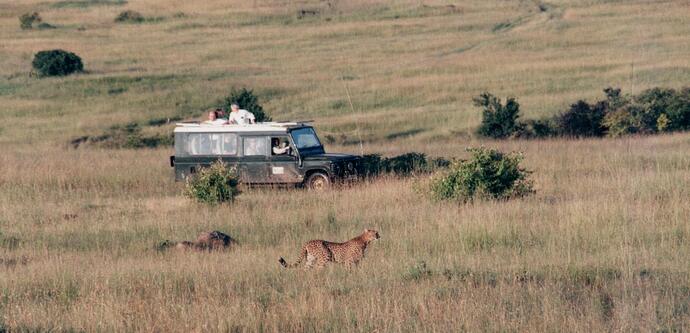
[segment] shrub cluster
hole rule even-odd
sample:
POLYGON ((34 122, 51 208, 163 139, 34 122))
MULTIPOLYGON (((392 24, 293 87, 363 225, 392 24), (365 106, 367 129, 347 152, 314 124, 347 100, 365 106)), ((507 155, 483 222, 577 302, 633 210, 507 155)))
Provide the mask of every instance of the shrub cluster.
POLYGON ((215 204, 232 201, 239 193, 238 187, 239 180, 236 170, 228 166, 219 159, 206 168, 202 168, 195 174, 187 179, 184 194, 188 197, 202 203, 215 204))
POLYGON ((605 98, 592 104, 582 100, 575 102, 564 112, 550 119, 532 120, 518 123, 519 105, 510 98, 504 107, 499 99, 488 93, 484 93, 475 99, 475 105, 483 107, 483 120, 478 132, 485 136, 495 138, 517 137, 528 138, 553 136, 586 137, 618 136, 638 133, 643 134, 690 130, 690 87, 679 90, 663 88, 652 88, 634 96, 621 95, 621 90, 616 88, 604 88, 605 98))
POLYGON ((230 95, 223 99, 219 106, 229 111, 231 104, 236 103, 242 108, 252 113, 255 117, 256 122, 262 122, 271 121, 271 117, 267 114, 266 114, 261 105, 257 96, 253 92, 253 90, 249 90, 245 88, 237 89, 233 88, 230 93, 230 95))
POLYGON ((364 155, 362 161, 365 176, 372 177, 387 173, 394 174, 400 176, 408 176, 421 173, 426 173, 449 166, 451 162, 443 158, 428 159, 423 153, 412 152, 388 158, 382 157, 378 154, 372 154, 364 155))
POLYGON ((115 22, 122 23, 141 23, 145 21, 146 19, 142 14, 136 11, 132 10, 126 10, 121 12, 115 17, 115 22))
POLYGON ((65 76, 77 72, 83 72, 83 64, 81 58, 74 53, 58 49, 54 50, 41 51, 36 53, 32 62, 32 66, 39 76, 65 76))
POLYGON ((467 149, 472 155, 470 159, 454 162, 446 173, 433 180, 431 184, 431 191, 433 198, 441 200, 451 200, 465 202, 477 199, 506 199, 525 196, 534 192, 532 182, 528 177, 530 173, 519 165, 523 158, 521 154, 505 154, 495 149, 479 148, 467 149))

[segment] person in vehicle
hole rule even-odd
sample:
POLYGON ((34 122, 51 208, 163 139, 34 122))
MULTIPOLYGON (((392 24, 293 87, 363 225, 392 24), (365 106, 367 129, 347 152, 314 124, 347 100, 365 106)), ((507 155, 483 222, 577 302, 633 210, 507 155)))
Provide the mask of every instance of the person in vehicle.
POLYGON ((231 106, 231 112, 229 113, 229 117, 228 122, 231 124, 245 125, 250 124, 255 124, 255 116, 250 112, 244 109, 240 109, 238 104, 234 103, 231 106))
POLYGON ((282 141, 278 138, 272 138, 272 151, 273 155, 281 155, 288 154, 290 150, 290 148, 286 141, 280 142, 282 141))
POLYGON ((214 111, 209 111, 208 116, 208 120, 204 122, 204 124, 219 125, 227 124, 228 122, 227 120, 223 119, 218 116, 218 111, 216 110, 212 110, 214 111))
POLYGON ((216 108, 216 112, 217 118, 221 118, 222 119, 227 120, 228 116, 226 114, 225 110, 221 108, 216 108))

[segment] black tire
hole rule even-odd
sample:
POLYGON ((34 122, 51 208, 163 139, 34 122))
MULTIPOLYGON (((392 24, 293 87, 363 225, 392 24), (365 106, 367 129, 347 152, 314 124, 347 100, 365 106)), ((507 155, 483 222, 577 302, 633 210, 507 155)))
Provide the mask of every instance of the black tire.
POLYGON ((310 190, 315 191, 323 191, 329 189, 331 186, 331 181, 329 177, 325 173, 321 172, 315 172, 308 177, 305 183, 306 187, 310 190))

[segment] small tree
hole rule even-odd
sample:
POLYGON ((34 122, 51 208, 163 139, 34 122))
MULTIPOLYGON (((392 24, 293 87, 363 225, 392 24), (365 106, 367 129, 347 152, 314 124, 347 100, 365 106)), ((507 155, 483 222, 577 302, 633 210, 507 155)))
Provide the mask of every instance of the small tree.
POLYGON ((260 104, 257 96, 253 94, 253 90, 249 90, 245 88, 237 89, 233 88, 229 96, 222 101, 221 106, 229 111, 231 104, 236 103, 242 108, 252 113, 255 117, 256 122, 260 122, 271 121, 271 118, 264 112, 263 108, 260 104))
POLYGON ((493 138, 505 138, 513 134, 516 130, 516 122, 519 117, 519 103, 512 97, 507 98, 505 105, 502 105, 500 99, 487 92, 483 92, 480 96, 473 98, 474 105, 482 108, 482 122, 478 130, 481 135, 493 138))
POLYGON ((215 204, 232 201, 239 193, 237 187, 239 179, 235 169, 228 166, 220 160, 211 164, 211 166, 202 169, 187 180, 184 194, 188 197, 202 203, 215 204))
POLYGON ((506 199, 525 196, 534 192, 532 181, 527 178, 530 172, 519 166, 523 158, 521 154, 505 154, 494 149, 475 148, 467 150, 473 155, 470 159, 453 163, 448 171, 442 176, 433 180, 431 186, 431 193, 434 198, 442 200, 453 200, 465 202, 475 199, 506 199))
POLYGON ((40 23, 42 20, 38 12, 30 12, 32 13, 27 13, 23 14, 19 17, 20 25, 21 29, 27 30, 28 29, 32 29, 34 23, 40 23))
POLYGON ((32 62, 32 66, 36 71, 39 76, 65 76, 77 72, 83 72, 83 64, 81 58, 74 53, 58 49, 55 50, 41 51, 36 54, 32 62))

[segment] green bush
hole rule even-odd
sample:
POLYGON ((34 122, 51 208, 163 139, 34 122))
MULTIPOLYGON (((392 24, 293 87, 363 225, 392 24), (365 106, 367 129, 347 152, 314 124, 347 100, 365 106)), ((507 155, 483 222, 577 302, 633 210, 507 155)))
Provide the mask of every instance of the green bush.
POLYGON ((380 154, 368 154, 367 155, 363 155, 361 160, 363 173, 365 177, 371 177, 378 176, 382 171, 383 166, 382 162, 383 160, 380 154))
POLYGON ((583 100, 576 101, 568 110, 550 119, 519 121, 519 105, 509 98, 505 106, 501 104, 499 99, 486 92, 474 100, 475 104, 484 109, 482 124, 478 130, 480 134, 494 138, 539 138, 553 136, 578 137, 601 137, 605 135, 615 137, 632 134, 649 134, 664 132, 690 130, 690 87, 679 90, 664 88, 654 88, 646 90, 635 96, 622 95, 620 88, 604 88, 606 98, 590 104, 583 100))
POLYGON ((374 177, 386 173, 392 173, 399 176, 409 176, 415 174, 431 172, 435 170, 448 167, 451 163, 448 159, 440 158, 429 159, 422 153, 412 152, 389 158, 383 158, 378 154, 372 154, 364 155, 362 159, 362 167, 364 175, 368 177, 374 177))
POLYGON ((606 131, 603 122, 604 117, 606 113, 606 106, 602 103, 591 105, 584 100, 580 100, 571 105, 570 109, 557 117, 557 121, 560 134, 564 136, 579 137, 602 136, 606 131))
POLYGON ((230 110, 230 105, 234 103, 238 104, 241 109, 244 109, 252 113, 255 117, 256 122, 264 122, 271 121, 271 118, 264 111, 259 101, 258 97, 254 95, 253 90, 249 90, 245 88, 237 89, 233 88, 229 96, 226 97, 219 106, 227 110, 230 110))
POLYGON ((512 97, 507 98, 505 105, 501 104, 501 100, 488 92, 484 92, 479 96, 473 99, 474 105, 482 108, 482 122, 478 130, 478 134, 488 137, 500 139, 511 136, 517 130, 517 120, 519 116, 519 103, 512 97))
POLYGON ((237 188, 238 182, 238 177, 235 169, 228 166, 220 160, 213 163, 209 167, 203 168, 197 173, 187 179, 184 194, 188 197, 202 203, 215 204, 232 201, 240 193, 237 188))
POLYGON ((386 159, 385 170, 390 173, 394 173, 397 175, 404 175, 402 176, 410 175, 416 172, 423 172, 427 171, 428 167, 426 156, 421 153, 411 152, 386 159))
POLYGON ((28 29, 32 29, 34 23, 38 23, 42 22, 42 20, 38 12, 30 12, 32 13, 27 13, 23 14, 19 17, 20 25, 21 29, 27 30, 28 29))
POLYGON ((115 22, 124 23, 140 23, 145 21, 146 20, 144 16, 138 12, 131 10, 124 10, 126 11, 123 11, 115 18, 115 22))
POLYGON ((472 154, 471 159, 456 162, 451 165, 449 171, 432 181, 431 186, 431 191, 433 198, 441 200, 451 200, 465 202, 477 199, 506 199, 528 195, 534 192, 532 181, 528 179, 529 172, 519 166, 523 158, 521 154, 505 154, 494 149, 475 148, 467 150, 472 154))
POLYGON ((531 119, 519 123, 516 127, 516 129, 512 136, 512 137, 517 138, 529 139, 538 138, 542 138, 554 136, 558 134, 558 130, 553 120, 549 119, 531 119))
POLYGON ((642 121, 645 127, 654 130, 667 131, 690 130, 690 88, 685 88, 679 91, 674 89, 652 88, 641 93, 634 98, 634 103, 638 104, 646 111, 642 121), (663 130, 659 128, 661 123, 663 130))
POLYGON ((36 71, 38 75, 42 77, 47 76, 65 76, 77 72, 83 72, 83 64, 81 58, 74 53, 58 49, 55 50, 41 51, 36 54, 32 62, 32 66, 36 71))

